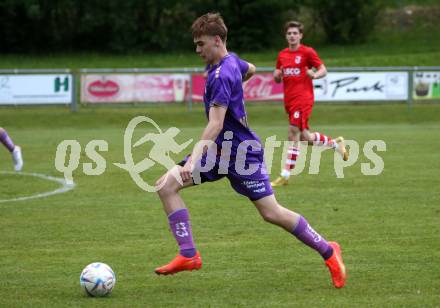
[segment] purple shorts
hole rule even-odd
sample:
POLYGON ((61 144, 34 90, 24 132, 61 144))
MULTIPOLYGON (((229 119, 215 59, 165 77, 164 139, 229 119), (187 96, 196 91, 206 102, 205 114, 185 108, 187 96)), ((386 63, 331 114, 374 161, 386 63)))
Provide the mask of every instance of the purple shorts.
MULTIPOLYGON (((207 157, 204 155, 199 165, 201 168, 196 167, 193 173, 193 181, 195 185, 207 182, 213 182, 221 179, 225 177, 228 179, 233 189, 238 193, 247 197, 253 202, 262 198, 273 194, 272 188, 269 179, 263 157, 263 154, 246 156, 246 161, 240 165, 244 168, 238 167, 235 159, 231 159, 228 163, 221 162, 220 155, 217 155, 215 161, 208 162, 212 167, 207 169, 207 157), (195 174, 196 173, 200 174, 200 181, 197 181, 195 174), (210 169, 207 171, 203 170, 210 169)), ((186 156, 178 165, 183 166, 186 162, 189 156, 186 156)))

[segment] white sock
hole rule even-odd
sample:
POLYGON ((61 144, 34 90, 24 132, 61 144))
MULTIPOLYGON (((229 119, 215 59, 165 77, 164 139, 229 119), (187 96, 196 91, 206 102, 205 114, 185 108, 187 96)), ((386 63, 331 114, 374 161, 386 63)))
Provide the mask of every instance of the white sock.
POLYGON ((283 169, 281 173, 281 177, 286 178, 284 179, 288 179, 290 176, 290 171, 285 169, 283 169))

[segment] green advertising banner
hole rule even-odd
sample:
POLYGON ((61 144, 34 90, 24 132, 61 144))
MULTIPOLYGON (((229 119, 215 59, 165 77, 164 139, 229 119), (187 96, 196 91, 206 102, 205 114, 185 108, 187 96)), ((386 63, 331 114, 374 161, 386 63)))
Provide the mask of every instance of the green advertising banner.
POLYGON ((414 72, 414 85, 413 98, 418 100, 421 99, 425 100, 428 99, 433 99, 440 100, 440 72, 439 71, 435 72, 414 72))

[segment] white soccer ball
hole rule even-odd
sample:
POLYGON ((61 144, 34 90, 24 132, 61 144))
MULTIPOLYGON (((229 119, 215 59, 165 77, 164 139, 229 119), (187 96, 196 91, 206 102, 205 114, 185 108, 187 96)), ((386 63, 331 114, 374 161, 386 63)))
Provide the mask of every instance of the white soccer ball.
POLYGON ((110 294, 116 283, 116 278, 115 274, 111 268, 107 264, 99 262, 95 262, 90 264, 85 267, 80 276, 80 284, 81 286, 89 296, 96 297, 101 297, 110 294))

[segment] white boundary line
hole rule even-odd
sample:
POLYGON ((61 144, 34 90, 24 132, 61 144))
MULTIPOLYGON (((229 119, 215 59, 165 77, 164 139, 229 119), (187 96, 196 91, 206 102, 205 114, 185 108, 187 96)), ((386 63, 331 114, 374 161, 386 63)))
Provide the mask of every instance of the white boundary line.
POLYGON ((47 192, 39 193, 33 195, 15 198, 9 199, 0 199, 0 203, 20 201, 23 201, 32 199, 48 197, 49 196, 64 193, 71 190, 75 187, 75 183, 69 184, 66 182, 64 178, 59 178, 46 175, 37 173, 15 172, 4 171, 0 171, 0 174, 10 174, 15 175, 30 176, 37 177, 42 179, 59 183, 61 187, 55 190, 47 192))

